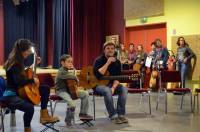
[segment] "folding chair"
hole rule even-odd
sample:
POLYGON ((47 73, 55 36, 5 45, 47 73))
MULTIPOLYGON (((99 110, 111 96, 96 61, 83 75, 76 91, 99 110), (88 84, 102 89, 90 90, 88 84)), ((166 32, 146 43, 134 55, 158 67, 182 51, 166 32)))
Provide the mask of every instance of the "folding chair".
POLYGON ((200 88, 196 88, 194 94, 194 109, 195 111, 196 103, 196 99, 197 101, 197 109, 199 113, 199 98, 200 88))
MULTIPOLYGON (((143 99, 143 96, 146 95, 148 96, 148 100, 149 112, 150 116, 151 114, 151 99, 150 90, 151 89, 142 87, 142 84, 141 75, 137 77, 140 77, 136 79, 137 82, 138 80, 140 85, 139 88, 128 87, 128 93, 131 94, 136 94, 140 93, 141 94, 140 105, 143 99)), ((129 70, 122 70, 122 74, 124 75, 128 75, 137 74, 139 73, 137 71, 129 70)), ((128 79, 130 80, 124 80, 123 82, 127 83, 131 83, 134 81, 132 80, 128 79)))
POLYGON ((4 125, 4 118, 6 114, 10 113, 10 111, 11 111, 10 126, 16 126, 15 111, 15 110, 9 110, 11 109, 7 108, 6 102, 2 99, 4 98, 2 97, 4 92, 6 88, 6 82, 4 78, 0 76, 0 115, 1 117, 0 130, 2 130, 2 132, 6 131, 5 130, 4 125))
MULTIPOLYGON (((37 74, 41 85, 46 85, 51 88, 54 88, 54 83, 55 85, 54 81, 53 76, 52 78, 51 74, 47 73, 43 73, 41 74, 37 74)), ((50 94, 49 98, 50 106, 51 114, 53 117, 56 107, 57 103, 63 103, 63 99, 54 93, 55 94, 50 94)), ((87 121, 83 119, 84 120, 79 119, 82 121, 83 121, 83 123, 87 121)), ((74 124, 75 123, 75 119, 73 119, 74 124)), ((87 122, 86 124, 88 124, 87 122)))
POLYGON ((170 71, 162 70, 164 71, 159 71, 159 84, 160 82, 159 86, 160 86, 158 93, 157 100, 156 111, 158 108, 160 94, 164 93, 165 97, 165 112, 167 115, 167 106, 168 108, 167 99, 167 93, 180 92, 181 94, 181 102, 180 109, 182 109, 183 102, 183 98, 185 94, 190 94, 191 100, 191 112, 193 111, 192 106, 192 90, 189 88, 171 88, 163 87, 162 84, 165 83, 173 82, 177 82, 181 84, 182 83, 181 81, 181 77, 179 71, 170 71))
MULTIPOLYGON (((92 98, 93 104, 93 115, 94 119, 93 119, 95 122, 96 118, 96 97, 103 97, 103 95, 99 93, 94 90, 94 91, 89 92, 89 95, 91 95, 93 99, 92 98)), ((115 95, 113 95, 113 100, 115 109, 117 106, 117 96, 115 95)), ((105 113, 106 115, 106 111, 107 111, 105 108, 105 113)))

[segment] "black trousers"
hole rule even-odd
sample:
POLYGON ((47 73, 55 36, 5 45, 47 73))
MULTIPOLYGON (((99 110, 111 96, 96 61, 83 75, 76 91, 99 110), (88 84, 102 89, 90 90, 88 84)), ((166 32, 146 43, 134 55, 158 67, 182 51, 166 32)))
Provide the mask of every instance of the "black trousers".
MULTIPOLYGON (((12 110, 16 110, 16 109, 24 112, 23 121, 24 119, 24 127, 30 127, 31 122, 34 112, 34 105, 28 101, 23 99, 18 96, 5 96, 7 97, 3 97, 2 100, 3 101, 8 105, 6 106, 12 110)), ((47 104, 49 99, 47 98, 49 98, 50 90, 48 86, 41 86, 39 87, 41 98, 41 109, 45 109, 47 108, 47 104)))

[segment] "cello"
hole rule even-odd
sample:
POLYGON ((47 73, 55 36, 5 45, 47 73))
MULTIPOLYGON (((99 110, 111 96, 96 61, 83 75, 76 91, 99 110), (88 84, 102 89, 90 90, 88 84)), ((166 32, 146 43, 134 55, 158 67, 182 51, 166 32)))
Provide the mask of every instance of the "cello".
MULTIPOLYGON (((28 84, 24 86, 19 88, 18 91, 19 96, 27 100, 28 100, 35 105, 39 104, 40 103, 40 99, 39 84, 40 86, 39 79, 37 78, 33 79, 36 81, 32 84, 28 84)), ((34 54, 33 68, 30 68, 30 67, 25 70, 25 73, 24 73, 27 79, 31 79, 35 77, 36 73, 36 60, 37 56, 33 47, 32 46, 32 51, 34 54)))

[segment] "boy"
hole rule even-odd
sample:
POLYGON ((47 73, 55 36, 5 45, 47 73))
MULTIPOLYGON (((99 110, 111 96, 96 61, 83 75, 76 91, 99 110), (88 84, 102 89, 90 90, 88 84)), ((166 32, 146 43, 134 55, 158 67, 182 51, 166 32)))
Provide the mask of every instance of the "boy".
MULTIPOLYGON (((69 88, 66 82, 66 80, 70 79, 71 80, 75 80, 78 84, 78 79, 75 74, 75 69, 73 65, 73 59, 70 55, 64 54, 63 54, 60 59, 61 66, 58 72, 58 74, 56 78, 56 84, 57 95, 67 102, 68 107, 66 113, 65 121, 67 126, 71 126, 73 124, 71 123, 74 118, 75 104, 75 103, 72 99, 69 88)), ((88 119, 92 119, 92 116, 88 115, 89 102, 88 97, 89 97, 89 93, 87 91, 79 89, 77 89, 76 93, 78 98, 82 99, 81 100, 81 104, 79 116, 81 118, 88 119)))

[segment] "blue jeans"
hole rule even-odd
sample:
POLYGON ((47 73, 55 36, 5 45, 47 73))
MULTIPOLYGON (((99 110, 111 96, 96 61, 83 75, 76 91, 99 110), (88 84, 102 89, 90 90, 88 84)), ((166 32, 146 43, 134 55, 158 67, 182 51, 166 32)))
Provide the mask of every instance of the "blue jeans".
POLYGON ((185 83, 187 75, 188 68, 188 64, 187 64, 180 62, 178 64, 178 69, 181 75, 181 85, 184 89, 185 87, 185 83))
POLYGON ((97 93, 102 95, 103 97, 104 95, 104 100, 106 107, 107 110, 110 118, 111 118, 115 115, 118 114, 118 116, 122 116, 125 115, 125 107, 127 96, 127 88, 123 87, 120 83, 120 86, 119 84, 115 90, 115 93, 113 94, 118 95, 117 108, 116 110, 114 107, 113 98, 111 90, 111 85, 107 86, 103 85, 99 86, 96 87, 95 92, 97 92, 97 93))

